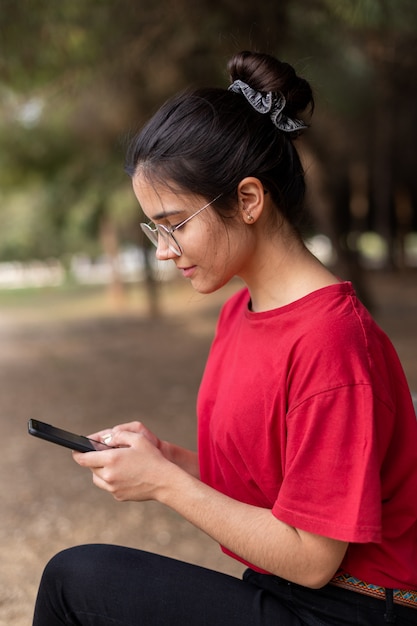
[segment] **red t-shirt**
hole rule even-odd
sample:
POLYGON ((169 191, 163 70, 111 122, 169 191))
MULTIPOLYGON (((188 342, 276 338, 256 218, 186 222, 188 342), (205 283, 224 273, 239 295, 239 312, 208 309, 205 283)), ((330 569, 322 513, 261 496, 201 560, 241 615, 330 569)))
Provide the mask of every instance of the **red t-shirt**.
POLYGON ((417 423, 406 379, 392 344, 357 298, 350 283, 345 282, 320 289, 290 304, 271 311, 254 313, 249 310, 249 292, 245 289, 234 295, 222 309, 198 398, 200 471, 202 480, 219 491, 239 501, 269 509, 281 521, 305 531, 350 542, 342 567, 350 574, 373 584, 397 588, 417 588, 417 423))

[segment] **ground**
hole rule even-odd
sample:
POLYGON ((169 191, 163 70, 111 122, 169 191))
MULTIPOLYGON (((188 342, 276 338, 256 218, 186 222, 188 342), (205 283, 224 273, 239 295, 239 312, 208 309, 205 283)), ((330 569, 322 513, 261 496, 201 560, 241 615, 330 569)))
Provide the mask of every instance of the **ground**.
MULTIPOLYGON (((10 305, 0 307, 0 418, 2 430, 2 452, 0 456, 1 505, 0 522, 0 626, 26 626, 30 624, 36 591, 43 567, 49 558, 60 549, 83 542, 109 542, 143 548, 240 575, 243 567, 222 554, 215 543, 173 513, 154 503, 117 503, 108 495, 93 487, 89 473, 74 465, 69 451, 27 436, 26 422, 31 416, 84 434, 123 420, 142 419, 161 437, 195 448, 195 402, 197 390, 221 302, 236 285, 211 296, 198 296, 185 285, 164 287, 163 292, 163 316, 150 321, 140 295, 121 310, 99 297, 73 301, 48 296, 29 309, 10 305)), ((367 279, 375 304, 375 317, 391 337, 401 357, 411 387, 417 392, 417 274, 411 271, 402 274, 368 274, 367 279)))

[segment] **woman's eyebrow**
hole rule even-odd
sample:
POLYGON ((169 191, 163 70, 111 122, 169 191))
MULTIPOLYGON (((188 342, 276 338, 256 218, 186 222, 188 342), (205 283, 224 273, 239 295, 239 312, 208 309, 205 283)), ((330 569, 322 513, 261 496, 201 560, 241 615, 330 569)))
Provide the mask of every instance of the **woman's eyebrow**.
POLYGON ((155 215, 151 218, 153 222, 157 222, 159 220, 169 218, 169 217, 177 215, 181 213, 181 210, 173 210, 169 211, 163 211, 155 215))

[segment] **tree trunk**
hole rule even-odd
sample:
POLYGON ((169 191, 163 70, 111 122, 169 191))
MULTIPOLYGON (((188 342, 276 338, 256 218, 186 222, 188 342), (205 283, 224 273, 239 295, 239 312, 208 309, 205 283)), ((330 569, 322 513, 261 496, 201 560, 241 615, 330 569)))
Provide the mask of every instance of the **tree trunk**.
POLYGON ((103 215, 100 224, 100 239, 103 250, 110 263, 111 271, 111 277, 108 288, 111 301, 118 308, 124 308, 126 304, 126 293, 120 271, 119 260, 119 242, 117 230, 113 221, 108 215, 103 215))

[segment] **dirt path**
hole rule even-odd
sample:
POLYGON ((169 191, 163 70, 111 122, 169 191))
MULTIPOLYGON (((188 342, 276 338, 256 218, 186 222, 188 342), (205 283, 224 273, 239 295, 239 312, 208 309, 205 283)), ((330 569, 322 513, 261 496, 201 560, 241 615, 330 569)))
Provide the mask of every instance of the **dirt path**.
MULTIPOLYGON (((0 313, 0 418, 2 427, 0 541, 2 564, 0 571, 0 626, 26 626, 30 625, 35 594, 44 564, 58 550, 82 542, 112 542, 151 550, 236 574, 243 568, 224 556, 213 542, 173 513, 155 504, 117 504, 105 494, 92 487, 90 476, 75 466, 66 450, 33 439, 26 434, 26 420, 32 416, 83 433, 123 420, 142 418, 162 437, 194 448, 195 430, 195 398, 219 307, 229 291, 209 297, 194 296, 189 289, 181 288, 175 299, 166 301, 166 313, 160 321, 149 321, 138 310, 124 314, 99 311, 67 316, 44 310, 42 315, 0 313)), ((411 386, 417 391, 417 278, 411 273, 400 278, 371 276, 370 285, 379 308, 377 319, 390 335, 402 358, 411 386)))

